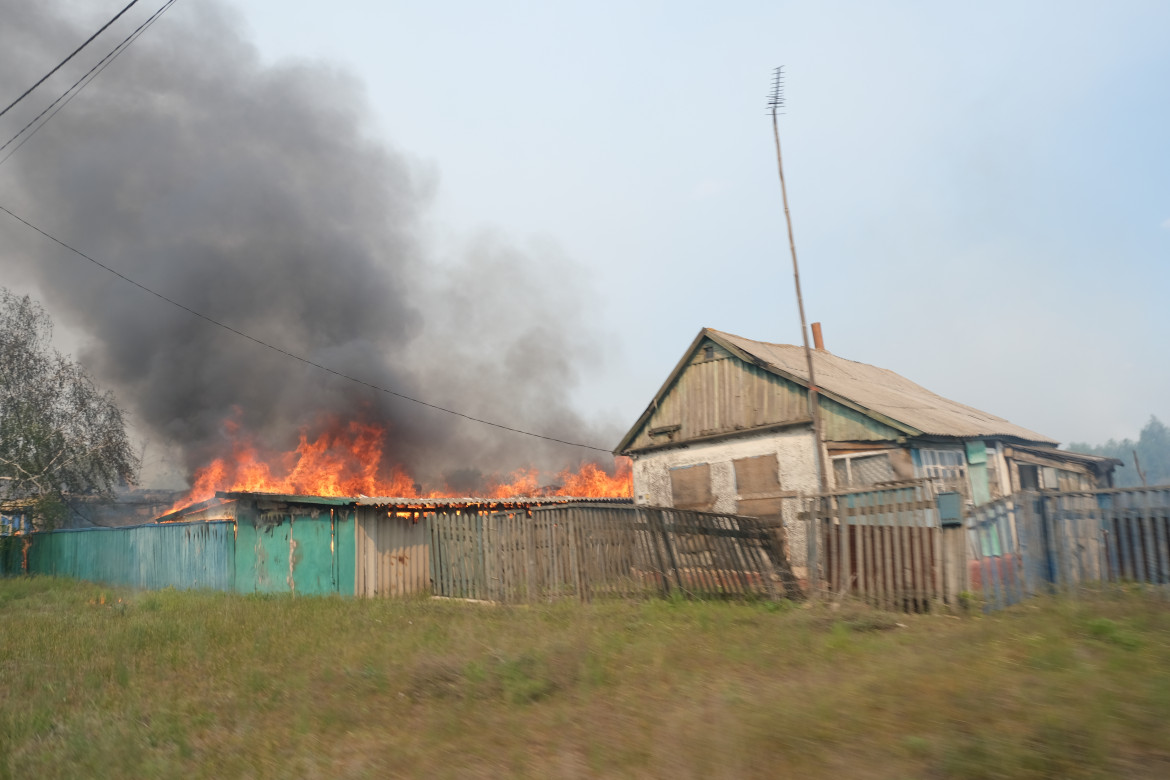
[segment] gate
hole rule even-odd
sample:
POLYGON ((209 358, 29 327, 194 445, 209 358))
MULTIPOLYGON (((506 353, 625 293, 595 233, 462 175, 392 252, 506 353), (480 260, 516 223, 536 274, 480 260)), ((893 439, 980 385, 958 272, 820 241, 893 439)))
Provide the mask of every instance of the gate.
POLYGON ((836 492, 809 499, 805 516, 810 524, 808 536, 809 586, 812 591, 827 591, 838 596, 853 595, 879 608, 924 611, 933 602, 948 600, 961 589, 956 583, 955 570, 962 566, 962 551, 955 546, 953 533, 944 533, 936 500, 940 492, 934 483, 926 480, 882 488, 836 492))

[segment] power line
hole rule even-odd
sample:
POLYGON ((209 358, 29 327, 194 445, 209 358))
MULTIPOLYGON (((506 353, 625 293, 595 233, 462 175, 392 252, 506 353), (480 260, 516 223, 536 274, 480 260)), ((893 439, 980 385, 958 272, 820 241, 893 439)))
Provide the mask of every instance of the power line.
POLYGON ((0 147, 1 152, 44 117, 46 118, 23 138, 4 158, 0 159, 0 165, 6 161, 58 112, 123 52, 151 25, 178 0, 168 0, 164 5, 137 28, 63 93, 0 147), (49 116, 45 117, 51 110, 49 116))
POLYGON ((611 453, 609 449, 557 438, 505 425, 434 404, 363 380, 303 357, 248 334, 187 306, 140 283, 68 244, 16 214, 1 204, 1 211, 62 247, 122 279, 126 282, 211 324, 292 359, 342 378, 386 394, 475 422, 500 429, 566 445, 600 452, 611 453))
POLYGON ((5 114, 55 73, 94 40, 135 4, 139 0, 131 0, 131 2, 123 8, 111 19, 50 71, 2 110, 0 110, 0 117, 5 114))

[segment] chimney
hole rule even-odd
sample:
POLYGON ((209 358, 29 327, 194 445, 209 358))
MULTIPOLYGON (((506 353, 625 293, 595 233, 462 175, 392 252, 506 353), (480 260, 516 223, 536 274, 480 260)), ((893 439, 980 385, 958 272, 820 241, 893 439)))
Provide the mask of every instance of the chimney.
POLYGON ((819 351, 825 351, 825 349, 820 321, 811 324, 814 344, 815 349, 819 351))

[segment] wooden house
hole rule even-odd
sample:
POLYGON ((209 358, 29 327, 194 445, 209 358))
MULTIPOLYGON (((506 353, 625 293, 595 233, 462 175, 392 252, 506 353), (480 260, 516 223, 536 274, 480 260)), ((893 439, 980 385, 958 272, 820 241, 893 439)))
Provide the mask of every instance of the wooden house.
MULTIPOLYGON (((816 446, 809 405, 807 365, 803 347, 760 342, 711 329, 702 329, 615 452, 633 458, 634 501, 641 504, 779 518, 787 512, 787 498, 818 493, 816 446)), ((819 348, 814 354, 828 486, 833 490, 871 487, 923 478, 945 480, 976 506, 1023 489, 1077 490, 1110 487, 1116 460, 1060 450, 1054 440, 996 416, 937 395, 891 371, 845 359, 819 348)))

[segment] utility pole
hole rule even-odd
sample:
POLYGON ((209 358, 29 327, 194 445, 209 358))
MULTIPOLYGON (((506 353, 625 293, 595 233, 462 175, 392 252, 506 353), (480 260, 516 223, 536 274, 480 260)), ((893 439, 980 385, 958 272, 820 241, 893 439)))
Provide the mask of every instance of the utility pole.
POLYGON ((793 268, 796 296, 800 318, 800 325, 809 378, 808 389, 808 400, 814 435, 815 460, 820 494, 828 493, 828 483, 824 453, 819 402, 819 393, 816 382, 813 356, 809 344, 808 332, 802 296, 797 256, 783 170, 780 140, 778 129, 778 111, 783 105, 783 73, 781 65, 775 69, 768 105, 772 116, 777 162, 793 268))

